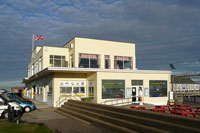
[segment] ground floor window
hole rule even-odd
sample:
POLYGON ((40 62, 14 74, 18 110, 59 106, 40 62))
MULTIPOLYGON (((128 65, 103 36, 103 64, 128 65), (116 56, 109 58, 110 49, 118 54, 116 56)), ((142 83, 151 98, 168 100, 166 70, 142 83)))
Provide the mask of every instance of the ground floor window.
POLYGON ((125 80, 102 80, 102 99, 106 99, 117 98, 124 98, 125 96, 125 80))
POLYGON ((71 94, 72 92, 72 87, 60 87, 60 93, 63 94, 71 94))
POLYGON ((73 93, 77 94, 78 93, 85 93, 85 87, 73 87, 73 93))
POLYGON ((150 90, 149 88, 150 93, 150 97, 166 97, 167 95, 167 81, 165 80, 150 80, 149 83, 150 90))
POLYGON ((85 95, 86 82, 84 81, 60 81, 60 94, 63 95, 78 95, 82 94, 80 95, 85 95))

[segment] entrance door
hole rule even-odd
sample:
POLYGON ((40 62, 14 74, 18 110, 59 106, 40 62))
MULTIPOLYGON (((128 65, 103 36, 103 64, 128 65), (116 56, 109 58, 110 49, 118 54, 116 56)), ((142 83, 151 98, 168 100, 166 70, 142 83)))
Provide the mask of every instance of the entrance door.
POLYGON ((132 102, 136 102, 136 97, 137 87, 132 87, 132 102))
POLYGON ((132 86, 132 102, 138 102, 139 100, 139 96, 142 96, 143 98, 143 92, 142 94, 143 90, 143 86, 132 86))

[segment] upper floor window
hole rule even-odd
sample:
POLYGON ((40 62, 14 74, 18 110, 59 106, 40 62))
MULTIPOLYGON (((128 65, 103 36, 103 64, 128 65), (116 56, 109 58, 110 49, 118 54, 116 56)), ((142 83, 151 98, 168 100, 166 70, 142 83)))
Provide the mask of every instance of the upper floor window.
POLYGON ((39 71, 41 71, 43 66, 42 65, 42 57, 40 57, 39 60, 39 71))
POLYGON ((50 66, 55 67, 66 67, 66 65, 65 56, 51 55, 50 56, 50 66))
POLYGON ((79 67, 82 68, 99 68, 100 66, 100 64, 99 55, 93 54, 79 54, 79 67))
POLYGON ((109 55, 105 55, 105 69, 110 69, 110 56, 109 55))
POLYGON ((132 69, 132 57, 119 56, 115 56, 114 60, 115 58, 114 63, 114 68, 117 69, 132 69))

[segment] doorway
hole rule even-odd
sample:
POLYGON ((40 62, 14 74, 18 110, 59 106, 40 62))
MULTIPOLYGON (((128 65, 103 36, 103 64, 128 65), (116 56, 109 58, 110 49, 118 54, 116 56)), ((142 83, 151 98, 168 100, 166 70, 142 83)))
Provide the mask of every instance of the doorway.
POLYGON ((142 96, 142 100, 143 98, 143 86, 132 86, 132 103, 139 103, 139 99, 140 101, 139 96, 142 96))

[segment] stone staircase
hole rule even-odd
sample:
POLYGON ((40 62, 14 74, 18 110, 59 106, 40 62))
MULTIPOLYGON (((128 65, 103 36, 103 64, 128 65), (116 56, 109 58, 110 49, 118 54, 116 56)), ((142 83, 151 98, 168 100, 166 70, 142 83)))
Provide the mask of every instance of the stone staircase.
POLYGON ((156 112, 138 110, 128 109, 120 107, 116 107, 112 106, 99 104, 83 102, 81 101, 69 100, 69 101, 65 103, 62 107, 57 109, 57 112, 71 117, 80 119, 91 123, 99 127, 107 128, 108 129, 114 132, 132 133, 137 132, 159 133, 166 132, 181 132, 200 133, 200 121, 199 119, 189 118, 181 116, 174 115, 168 114, 154 113, 156 112))

